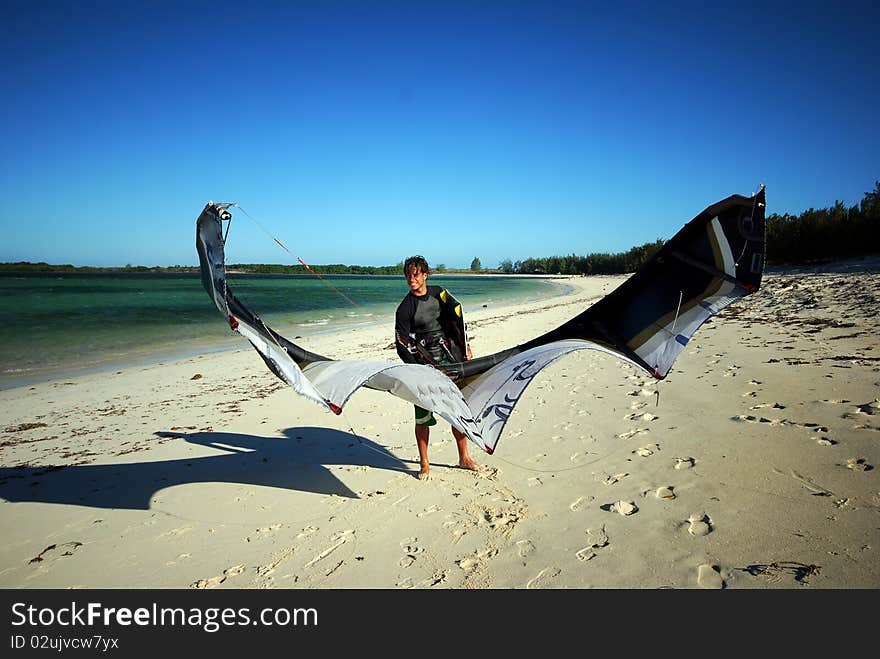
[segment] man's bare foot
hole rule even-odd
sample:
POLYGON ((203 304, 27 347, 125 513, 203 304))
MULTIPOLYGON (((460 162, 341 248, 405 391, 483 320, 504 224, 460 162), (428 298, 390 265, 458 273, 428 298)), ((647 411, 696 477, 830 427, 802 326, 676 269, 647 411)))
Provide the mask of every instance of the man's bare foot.
POLYGON ((422 468, 419 473, 418 475, 418 479, 424 481, 426 481, 430 479, 430 473, 428 468, 422 468))
POLYGON ((472 459, 468 458, 460 460, 458 466, 459 468, 473 471, 477 472, 481 470, 481 467, 475 462, 472 459))

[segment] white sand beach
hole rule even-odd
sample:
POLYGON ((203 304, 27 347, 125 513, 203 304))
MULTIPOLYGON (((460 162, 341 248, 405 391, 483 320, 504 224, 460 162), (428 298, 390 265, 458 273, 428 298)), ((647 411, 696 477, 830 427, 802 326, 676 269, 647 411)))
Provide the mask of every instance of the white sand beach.
MULTIPOLYGON (((431 433, 432 479, 420 482, 411 405, 385 393, 360 389, 338 418, 297 395, 272 375, 254 350, 244 342, 239 350, 0 391, 0 588, 84 588, 657 589, 827 589, 880 587, 880 329, 877 318, 880 275, 875 261, 856 261, 829 266, 767 273, 760 291, 722 312, 699 330, 662 383, 607 355, 582 350, 541 372, 515 409, 493 456, 470 450, 483 469, 477 474, 455 468, 457 456, 449 426, 441 420, 431 433)), ((624 277, 575 277, 571 294, 513 308, 483 308, 468 317, 474 354, 487 354, 541 334, 573 316, 624 281, 624 277)), ((384 324, 310 338, 306 348, 334 357, 396 361, 391 318, 384 324)))

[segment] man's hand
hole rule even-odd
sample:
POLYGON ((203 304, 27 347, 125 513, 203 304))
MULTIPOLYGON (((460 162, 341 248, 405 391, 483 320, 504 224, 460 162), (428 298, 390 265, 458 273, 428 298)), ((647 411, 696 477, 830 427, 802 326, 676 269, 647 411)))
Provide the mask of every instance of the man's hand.
POLYGON ((471 360, 473 359, 473 355, 472 350, 470 344, 467 344, 466 349, 466 358, 467 360, 471 360))

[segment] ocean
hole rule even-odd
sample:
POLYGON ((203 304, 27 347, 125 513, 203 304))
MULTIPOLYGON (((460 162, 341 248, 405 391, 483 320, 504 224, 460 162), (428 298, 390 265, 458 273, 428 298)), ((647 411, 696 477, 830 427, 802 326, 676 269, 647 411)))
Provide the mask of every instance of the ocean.
MULTIPOLYGON (((246 340, 231 331, 201 285, 199 274, 143 273, 50 273, 16 274, 0 274, 0 389, 205 353, 247 347, 246 340)), ((403 276, 300 275, 229 275, 229 285, 238 298, 275 330, 290 339, 366 324, 392 321, 395 308, 408 290, 403 276)), ((547 298, 565 292, 565 283, 548 278, 454 276, 432 275, 429 283, 447 287, 462 304, 465 315, 485 304, 492 306, 547 298)))

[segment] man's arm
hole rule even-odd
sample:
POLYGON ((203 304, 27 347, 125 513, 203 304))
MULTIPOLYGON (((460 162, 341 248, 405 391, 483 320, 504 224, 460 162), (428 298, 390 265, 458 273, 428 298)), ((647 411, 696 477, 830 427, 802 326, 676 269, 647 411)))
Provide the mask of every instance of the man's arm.
POLYGON ((404 363, 422 363, 416 353, 409 351, 408 345, 414 345, 415 340, 411 335, 411 312, 409 295, 398 306, 395 316, 395 345, 398 356, 404 363))

